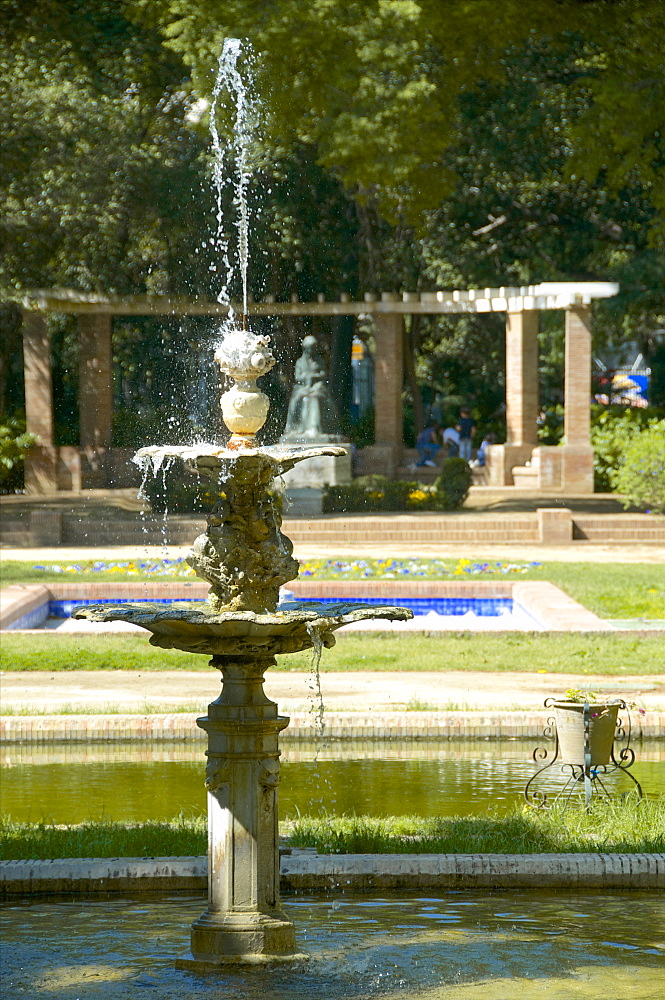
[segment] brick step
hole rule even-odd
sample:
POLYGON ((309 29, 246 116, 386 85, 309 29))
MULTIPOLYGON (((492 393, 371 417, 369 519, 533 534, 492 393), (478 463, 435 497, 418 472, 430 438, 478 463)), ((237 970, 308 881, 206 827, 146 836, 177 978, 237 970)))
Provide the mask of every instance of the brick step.
POLYGON ((578 540, 624 542, 639 541, 658 543, 656 542, 665 542, 665 529, 630 528, 622 529, 613 529, 608 533, 608 529, 580 529, 575 525, 573 535, 574 539, 578 540))
POLYGON ((12 530, 2 529, 0 532, 0 544, 10 547, 19 548, 28 547, 32 544, 31 537, 31 533, 27 530, 12 530))

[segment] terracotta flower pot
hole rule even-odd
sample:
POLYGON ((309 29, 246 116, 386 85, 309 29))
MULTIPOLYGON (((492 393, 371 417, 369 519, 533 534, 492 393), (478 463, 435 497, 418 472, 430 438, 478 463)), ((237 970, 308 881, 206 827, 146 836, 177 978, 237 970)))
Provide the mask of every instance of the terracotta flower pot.
MULTIPOLYGON (((562 762, 584 767, 585 762, 584 731, 584 704, 570 701, 556 701, 550 704, 554 715, 559 743, 559 757, 562 762)), ((591 766, 609 765, 617 726, 617 722, 620 705, 616 704, 590 704, 589 709, 589 739, 591 766)))

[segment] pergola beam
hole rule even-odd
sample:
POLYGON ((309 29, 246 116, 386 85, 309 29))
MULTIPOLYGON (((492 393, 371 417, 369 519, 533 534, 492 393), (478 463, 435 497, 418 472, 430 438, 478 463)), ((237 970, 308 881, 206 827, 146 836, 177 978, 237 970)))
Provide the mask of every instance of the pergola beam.
MULTIPOLYGON (((400 314, 423 314, 517 312, 525 310, 562 309, 590 304, 593 299, 610 297, 618 293, 619 285, 609 282, 560 282, 526 286, 395 294, 383 292, 380 298, 368 293, 362 301, 325 301, 322 296, 311 302, 278 302, 267 300, 248 303, 248 314, 255 316, 318 316, 400 314)), ((176 316, 183 315, 227 316, 228 306, 220 303, 182 296, 154 296, 146 295, 114 296, 55 289, 30 291, 21 295, 20 302, 24 309, 35 312, 88 313, 104 313, 129 316, 146 315, 176 316)), ((241 313, 241 305, 233 303, 235 314, 241 313)))

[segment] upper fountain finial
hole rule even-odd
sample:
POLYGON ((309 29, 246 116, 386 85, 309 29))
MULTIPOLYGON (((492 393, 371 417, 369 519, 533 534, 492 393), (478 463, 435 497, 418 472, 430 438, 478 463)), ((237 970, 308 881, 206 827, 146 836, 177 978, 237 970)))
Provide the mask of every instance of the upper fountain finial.
POLYGON ((270 349, 270 337, 252 334, 249 330, 232 329, 226 333, 214 356, 222 371, 236 382, 221 398, 222 414, 225 425, 232 433, 227 447, 233 450, 255 447, 255 435, 265 422, 269 408, 269 398, 257 387, 256 380, 267 373, 276 363, 270 349))

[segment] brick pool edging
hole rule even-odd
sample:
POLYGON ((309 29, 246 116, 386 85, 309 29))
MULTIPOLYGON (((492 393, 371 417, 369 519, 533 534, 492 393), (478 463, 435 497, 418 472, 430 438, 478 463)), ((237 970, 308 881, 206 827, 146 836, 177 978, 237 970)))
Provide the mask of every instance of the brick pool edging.
MULTIPOLYGON (((516 712, 479 711, 422 712, 325 712, 323 732, 318 728, 316 720, 309 711, 291 713, 289 726, 282 735, 282 741, 359 739, 370 740, 541 739, 550 713, 545 710, 516 712)), ((206 735, 195 723, 201 713, 179 713, 162 715, 76 715, 0 716, 0 743, 47 743, 54 742, 85 743, 119 741, 145 742, 152 741, 205 741, 206 735)), ((665 711, 648 711, 643 714, 631 713, 632 739, 665 739, 665 711)))
MULTIPOLYGON (((665 888, 665 854, 513 854, 320 855, 306 850, 282 854, 280 860, 280 883, 283 891, 339 892, 366 892, 391 890, 530 889, 554 889, 653 890, 665 888)), ((0 896, 14 898, 32 894, 178 892, 205 891, 207 882, 207 858, 191 857, 26 860, 0 862, 0 896)))

